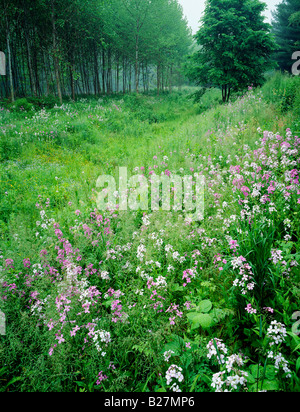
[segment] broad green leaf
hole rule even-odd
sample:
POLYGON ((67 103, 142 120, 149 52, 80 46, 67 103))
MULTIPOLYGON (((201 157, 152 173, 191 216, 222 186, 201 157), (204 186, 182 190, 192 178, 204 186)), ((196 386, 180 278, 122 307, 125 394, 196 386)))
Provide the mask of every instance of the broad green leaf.
POLYGON ((269 365, 266 367, 265 376, 267 379, 268 380, 273 381, 276 377, 276 370, 274 366, 270 365, 269 365))
POLYGON ((210 327, 213 323, 213 321, 212 317, 208 314, 193 312, 192 312, 187 315, 187 316, 189 320, 192 324, 192 329, 195 329, 199 327, 200 326, 205 329, 210 327))
MULTIPOLYGON (((264 380, 261 390, 273 391, 277 390, 279 386, 278 387, 278 382, 273 380, 272 381, 264 380)), ((260 388, 260 385, 259 386, 260 388)))
POLYGON ((256 363, 255 365, 251 365, 250 368, 251 374, 255 379, 260 378, 263 376, 263 366, 261 365, 258 366, 256 363))
POLYGON ((247 381, 249 384, 254 384, 256 381, 256 379, 249 373, 248 372, 247 381))
POLYGON ((197 310, 198 312, 207 313, 211 310, 213 305, 212 304, 210 300, 202 300, 199 304, 197 308, 197 310))

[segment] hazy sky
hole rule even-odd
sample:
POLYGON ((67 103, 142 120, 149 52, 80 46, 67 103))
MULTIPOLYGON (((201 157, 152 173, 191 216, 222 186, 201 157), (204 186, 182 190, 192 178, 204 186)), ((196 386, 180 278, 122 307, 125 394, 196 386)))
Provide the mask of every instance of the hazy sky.
MULTIPOLYGON (((189 25, 192 29, 194 35, 198 31, 199 25, 198 23, 203 12, 205 7, 205 0, 179 0, 179 2, 183 7, 184 13, 188 20, 189 25)), ((268 7, 268 9, 265 13, 268 21, 271 22, 271 11, 274 10, 276 5, 282 2, 282 0, 264 0, 268 7)))

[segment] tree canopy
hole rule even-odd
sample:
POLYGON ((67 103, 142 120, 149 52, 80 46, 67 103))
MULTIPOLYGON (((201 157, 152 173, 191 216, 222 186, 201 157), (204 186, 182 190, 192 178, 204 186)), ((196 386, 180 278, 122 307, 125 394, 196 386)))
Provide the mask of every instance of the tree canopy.
POLYGON ((282 3, 278 4, 274 13, 272 22, 273 30, 276 39, 277 47, 276 52, 274 57, 278 63, 279 67, 281 70, 290 72, 293 63, 292 58, 293 53, 300 49, 300 4, 299 0, 283 0, 282 3))
POLYGON ((251 85, 260 85, 263 80, 263 74, 271 63, 271 54, 275 47, 274 41, 270 32, 270 25, 265 23, 263 13, 266 5, 258 0, 208 0, 206 6, 199 30, 195 37, 199 50, 191 56, 187 72, 188 76, 198 84, 204 86, 221 87, 224 102, 228 101, 232 90, 241 90, 251 85))
POLYGON ((170 86, 177 81, 176 74, 188 52, 191 41, 191 33, 181 7, 177 0, 34 0, 0 0, 1 17, 0 26, 0 49, 7 55, 8 76, 0 81, 0 96, 25 96, 29 95, 36 96, 56 94, 62 102, 62 95, 70 95, 74 100, 77 94, 99 94, 123 91, 139 91, 140 86, 148 90, 154 72, 158 74, 157 89, 170 86))

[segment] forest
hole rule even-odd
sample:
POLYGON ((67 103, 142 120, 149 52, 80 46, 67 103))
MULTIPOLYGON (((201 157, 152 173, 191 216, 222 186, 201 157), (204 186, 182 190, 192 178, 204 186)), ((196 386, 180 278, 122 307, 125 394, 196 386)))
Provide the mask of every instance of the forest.
POLYGON ((156 406, 202 407, 201 393, 300 392, 300 4, 299 0, 278 0, 269 23, 265 15, 268 3, 258 0, 206 0, 203 14, 199 6, 198 29, 194 34, 180 0, 0 0, 0 392, 98 392, 100 406, 137 407, 156 406))
POLYGON ((15 95, 40 97, 56 94, 62 104, 62 96, 70 95, 74 101, 77 95, 94 95, 133 91, 138 92, 140 88, 146 92, 155 80, 156 88, 172 87, 172 83, 183 82, 180 70, 191 44, 191 33, 177 1, 159 0, 144 1, 100 0, 78 1, 36 0, 33 5, 32 0, 10 1, 0 1, 3 9, 0 30, 1 41, 7 53, 8 67, 7 81, 1 84, 1 96, 10 95, 13 101, 15 95))

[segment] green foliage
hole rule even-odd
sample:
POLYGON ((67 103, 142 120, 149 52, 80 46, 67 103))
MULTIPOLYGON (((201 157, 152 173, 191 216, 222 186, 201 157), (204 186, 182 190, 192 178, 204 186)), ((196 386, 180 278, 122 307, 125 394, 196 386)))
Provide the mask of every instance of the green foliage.
POLYGON ((270 77, 264 85, 263 88, 264 94, 267 101, 271 102, 277 107, 280 112, 285 113, 290 111, 294 112, 298 117, 300 113, 300 81, 299 77, 295 76, 290 76, 284 75, 277 71, 274 76, 270 77))
POLYGON ((251 85, 257 86, 263 84, 263 74, 271 63, 271 54, 274 49, 275 45, 269 32, 270 26, 264 22, 263 12, 265 5, 258 1, 220 0, 211 0, 207 2, 201 26, 195 37, 200 50, 191 56, 187 71, 188 77, 203 87, 221 87, 223 101, 228 102, 232 91, 244 90, 251 85))
POLYGON ((12 1, 2 0, 3 18, 0 23, 0 36, 1 44, 14 44, 9 50, 4 50, 7 56, 8 68, 8 81, 0 85, 0 96, 6 96, 13 103, 17 96, 30 96, 30 101, 34 106, 50 108, 57 102, 61 105, 66 99, 75 100, 82 95, 89 96, 97 96, 130 91, 148 90, 156 85, 158 90, 164 90, 182 82, 182 71, 181 66, 187 54, 191 41, 191 35, 181 7, 177 1, 161 0, 143 1, 119 0, 91 0, 83 2, 78 0, 38 0, 34 2, 16 0, 12 1), (153 79, 154 69, 158 74, 157 79, 153 79))
POLYGON ((295 51, 299 50, 300 28, 299 22, 300 8, 299 2, 296 0, 284 0, 278 4, 274 13, 274 19, 272 23, 272 30, 275 36, 277 47, 274 57, 280 69, 289 73, 291 72, 291 68, 293 63, 292 59, 292 55, 295 51))

